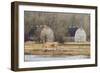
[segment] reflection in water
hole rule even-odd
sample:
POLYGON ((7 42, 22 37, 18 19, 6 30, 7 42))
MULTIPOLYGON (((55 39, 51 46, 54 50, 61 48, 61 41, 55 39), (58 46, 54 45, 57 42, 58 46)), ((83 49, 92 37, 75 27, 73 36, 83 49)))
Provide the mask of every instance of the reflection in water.
POLYGON ((82 59, 89 59, 91 57, 82 55, 74 56, 59 56, 61 57, 57 56, 52 56, 40 55, 36 56, 38 55, 25 55, 24 60, 25 61, 47 61, 60 60, 69 60, 82 59))

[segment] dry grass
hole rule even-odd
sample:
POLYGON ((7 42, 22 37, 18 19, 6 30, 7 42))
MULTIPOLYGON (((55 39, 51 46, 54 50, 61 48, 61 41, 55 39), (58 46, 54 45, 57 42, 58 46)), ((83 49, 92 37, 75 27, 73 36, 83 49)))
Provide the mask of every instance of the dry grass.
POLYGON ((85 43, 81 42, 82 43, 74 42, 67 42, 63 44, 58 44, 60 43, 54 42, 50 43, 50 42, 44 44, 40 43, 37 43, 30 41, 26 42, 25 43, 25 47, 24 45, 25 49, 25 54, 29 54, 40 55, 90 55, 90 43, 88 42, 83 42, 85 43))

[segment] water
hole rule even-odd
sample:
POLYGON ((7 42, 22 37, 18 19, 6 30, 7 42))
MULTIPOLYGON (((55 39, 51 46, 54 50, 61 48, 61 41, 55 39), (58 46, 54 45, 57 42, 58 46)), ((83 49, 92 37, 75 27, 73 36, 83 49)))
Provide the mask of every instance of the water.
POLYGON ((69 60, 73 59, 71 60, 80 59, 88 59, 90 57, 88 56, 81 55, 75 56, 54 56, 56 57, 51 56, 41 55, 25 55, 24 61, 47 61, 60 60, 69 60))

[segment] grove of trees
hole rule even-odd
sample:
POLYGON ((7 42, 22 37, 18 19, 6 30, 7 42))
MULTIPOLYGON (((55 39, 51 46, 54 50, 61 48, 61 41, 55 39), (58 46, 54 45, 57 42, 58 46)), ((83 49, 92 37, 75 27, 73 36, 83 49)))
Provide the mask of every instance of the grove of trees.
POLYGON ((41 12, 29 11, 25 11, 24 14, 24 34, 27 34, 29 37, 29 33, 35 35, 33 34, 37 33, 40 34, 40 31, 39 30, 41 30, 42 25, 48 25, 54 32, 55 36, 55 40, 59 40, 60 38, 64 39, 63 38, 68 36, 70 37, 68 30, 69 28, 74 27, 78 27, 76 28, 82 27, 85 31, 87 35, 87 40, 90 40, 90 15, 88 14, 71 13, 64 13, 50 12, 41 12), (35 32, 32 32, 30 33, 31 29, 36 28, 34 27, 38 27, 37 31, 38 29, 38 32, 33 33, 35 32))

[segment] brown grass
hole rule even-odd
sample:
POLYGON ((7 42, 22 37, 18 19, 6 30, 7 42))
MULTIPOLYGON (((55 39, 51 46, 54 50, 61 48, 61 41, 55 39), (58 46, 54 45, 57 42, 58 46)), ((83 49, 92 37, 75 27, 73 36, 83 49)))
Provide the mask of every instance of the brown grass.
POLYGON ((69 42, 62 44, 55 42, 50 43, 46 43, 42 44, 43 43, 37 43, 29 41, 27 42, 25 42, 25 47, 24 45, 25 49, 25 54, 29 54, 40 55, 90 55, 90 43, 88 42, 80 42, 82 43, 74 42, 69 42))

